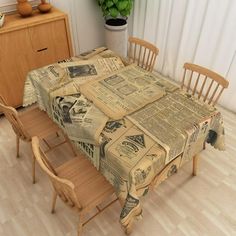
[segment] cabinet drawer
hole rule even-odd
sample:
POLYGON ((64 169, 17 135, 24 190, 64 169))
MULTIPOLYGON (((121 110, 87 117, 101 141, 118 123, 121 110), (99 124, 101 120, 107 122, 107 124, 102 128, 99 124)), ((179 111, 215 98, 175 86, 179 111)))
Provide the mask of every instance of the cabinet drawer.
POLYGON ((166 179, 175 173, 176 173, 180 166, 180 164, 182 156, 180 156, 176 158, 167 165, 154 179, 151 184, 152 186, 153 187, 158 185, 166 179))
POLYGON ((29 28, 29 34, 31 42, 32 48, 32 52, 34 56, 35 60, 33 62, 32 68, 38 68, 48 64, 50 64, 63 59, 70 57, 69 45, 68 41, 65 21, 63 20, 59 20, 35 26, 29 28))

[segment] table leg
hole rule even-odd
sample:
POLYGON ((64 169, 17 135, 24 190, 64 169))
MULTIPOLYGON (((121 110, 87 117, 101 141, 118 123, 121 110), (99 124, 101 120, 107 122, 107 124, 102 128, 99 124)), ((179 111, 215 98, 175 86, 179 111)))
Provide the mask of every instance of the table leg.
POLYGON ((126 199, 119 197, 118 199, 122 208, 124 207, 126 199))
POLYGON ((195 155, 193 158, 193 176, 196 176, 197 175, 199 160, 199 155, 195 155))

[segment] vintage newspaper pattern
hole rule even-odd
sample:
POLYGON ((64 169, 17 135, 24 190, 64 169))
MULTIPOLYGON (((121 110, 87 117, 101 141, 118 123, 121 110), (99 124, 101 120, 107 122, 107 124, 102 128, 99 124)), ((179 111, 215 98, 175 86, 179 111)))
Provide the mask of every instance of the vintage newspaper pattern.
POLYGON ((117 57, 118 56, 116 52, 115 54, 115 52, 110 50, 111 49, 107 49, 98 54, 99 57, 104 58, 117 57))
POLYGON ((94 56, 92 57, 95 58, 106 58, 115 57, 119 57, 122 61, 125 66, 127 66, 133 64, 128 58, 119 56, 118 54, 108 49, 105 49, 105 50, 94 56))
POLYGON ((187 135, 187 139, 183 154, 183 159, 182 157, 181 165, 182 165, 191 160, 193 156, 194 156, 204 149, 203 148, 206 142, 209 143, 215 148, 219 150, 224 151, 225 149, 225 139, 224 132, 223 119, 221 113, 215 110, 211 115, 202 118, 200 122, 197 124, 193 125, 191 129, 186 130, 187 135))
POLYGON ((26 78, 24 86, 23 104, 24 107, 29 106, 36 102, 37 102, 37 97, 36 92, 31 80, 30 73, 29 73, 26 78))
POLYGON ((57 71, 55 74, 52 66, 64 63, 78 60, 79 59, 75 57, 71 57, 73 58, 62 60, 64 61, 60 61, 52 65, 48 65, 44 67, 29 72, 26 79, 24 88, 23 105, 25 107, 37 102, 37 100, 41 101, 41 98, 38 93, 37 95, 38 90, 36 89, 35 88, 33 83, 34 79, 40 78, 38 79, 41 80, 49 78, 50 80, 51 76, 54 80, 55 78, 53 77, 57 76, 57 71))
MULTIPOLYGON (((122 210, 120 217, 122 225, 127 225, 137 215, 141 213, 140 197, 147 193, 149 185, 152 180, 166 165, 171 160, 176 157, 178 153, 183 153, 182 164, 190 160, 192 156, 202 150, 203 144, 205 140, 221 150, 224 148, 224 133, 222 117, 215 109, 197 102, 190 96, 183 94, 178 90, 178 86, 159 75, 145 77, 142 83, 146 80, 154 82, 163 90, 167 92, 166 96, 160 99, 136 112, 127 118, 116 120, 110 120, 80 93, 79 83, 75 83, 77 70, 75 68, 75 73, 66 69, 66 74, 68 77, 60 75, 60 69, 57 67, 51 69, 50 73, 55 75, 59 74, 58 79, 47 81, 46 87, 51 87, 47 91, 43 85, 41 88, 41 81, 36 85, 38 92, 39 100, 56 122, 62 127, 76 147, 82 150, 96 167, 102 172, 115 188, 119 198, 124 200, 125 204, 122 210), (56 82, 60 79, 60 83, 56 82)), ((104 58, 113 56, 109 50, 105 50, 100 53, 93 56, 100 60, 100 54, 103 54, 104 58)), ((130 82, 134 84, 134 79, 139 75, 132 71, 127 71, 127 77, 131 78, 130 82)), ((84 70, 79 70, 81 74, 85 73, 84 70)), ((85 61, 80 65, 87 65, 85 61)))
MULTIPOLYGON (((36 70, 34 70, 28 73, 25 83, 24 89, 23 106, 25 107, 37 102, 37 98, 41 99, 36 95, 37 90, 35 90, 34 86, 32 83, 33 78, 37 78, 39 76, 43 75, 50 78, 50 74, 48 77, 48 71, 50 71, 49 67, 50 67, 56 64, 56 63, 51 65, 40 68, 36 70)), ((90 51, 81 54, 77 57, 74 57, 60 61, 57 63, 59 64, 76 61, 80 60, 97 59, 115 57, 118 55, 104 47, 99 47, 101 48, 96 48, 90 51), (101 56, 98 55, 101 54, 101 56)))
POLYGON ((99 146, 93 144, 88 142, 89 141, 84 141, 84 139, 81 139, 80 142, 78 137, 77 140, 70 140, 77 149, 78 150, 83 152, 88 158, 95 167, 99 170, 101 169, 101 164, 100 157, 99 146))
POLYGON ((167 92, 173 92, 177 90, 178 89, 180 89, 180 85, 179 85, 173 81, 172 81, 169 79, 161 75, 160 73, 154 72, 155 76, 156 74, 157 79, 156 84, 163 88, 167 92))
POLYGON ((225 149, 225 134, 224 127, 223 118, 220 112, 217 111, 216 116, 215 114, 211 121, 210 128, 207 138, 207 143, 211 144, 213 147, 221 151, 224 151, 225 149))
MULTIPOLYGON (((164 147, 167 153, 166 164, 174 158, 184 152, 185 147, 195 146, 195 147, 200 145, 202 150, 204 141, 210 128, 210 121, 215 114, 215 110, 214 108, 196 100, 192 97, 178 90, 177 92, 168 94, 164 97, 127 117, 129 119, 158 143, 164 147), (197 140, 202 143, 197 145, 196 142, 197 140)), ((191 153, 189 151, 185 153, 191 153)))
POLYGON ((119 198, 124 200, 125 204, 120 217, 122 224, 127 224, 127 221, 131 220, 133 214, 140 209, 139 197, 145 194, 152 179, 164 168, 166 155, 164 149, 130 122, 129 120, 125 119, 114 121, 108 121, 101 135, 102 138, 100 142, 100 169, 101 171, 115 188, 119 198))
POLYGON ((165 94, 165 90, 157 84, 158 80, 156 76, 135 65, 130 65, 119 71, 103 77, 94 81, 92 81, 81 86, 81 92, 89 99, 93 101, 96 106, 106 114, 106 115, 115 120, 120 119, 129 114, 158 99, 165 94))
POLYGON ((99 137, 105 125, 109 118, 97 108, 96 108, 92 102, 88 100, 81 94, 77 92, 77 94, 66 96, 57 96, 52 99, 52 103, 51 107, 53 120, 60 125, 60 127, 64 129, 66 133, 71 140, 80 141, 85 140, 83 141, 88 141, 92 144, 98 145, 99 141, 99 137))
MULTIPOLYGON (((121 223, 125 225, 132 220, 135 215, 139 213, 141 209, 140 200, 140 196, 146 195, 150 183, 157 174, 165 167, 167 156, 164 148, 142 130, 136 127, 132 122, 125 118, 120 120, 108 120, 100 136, 99 149, 98 146, 91 143, 92 138, 90 136, 86 139, 86 134, 80 137, 77 132, 75 137, 70 136, 73 142, 87 154, 94 165, 99 169, 115 188, 119 198, 124 200, 125 204, 120 216, 121 223)), ((195 107, 191 102, 191 98, 185 96, 178 91, 171 99, 178 101, 185 101, 185 106, 176 106, 176 101, 171 108, 176 107, 175 113, 170 115, 171 119, 177 118, 176 126, 180 131, 185 129, 185 142, 187 139, 189 144, 184 151, 185 158, 183 164, 196 152, 202 151, 202 145, 209 129, 209 125, 205 126, 210 122, 216 124, 212 126, 217 127, 217 120, 213 121, 207 116, 216 110, 212 109, 201 108, 202 104, 197 105, 193 110, 197 113, 186 115, 185 113, 184 119, 180 120, 178 116, 184 111, 182 107, 195 107), (190 102, 185 100, 190 98, 190 102), (198 113, 203 115, 196 116, 198 113), (201 118, 206 116, 205 120, 201 118), (191 123, 192 119, 195 122, 191 123), (198 127, 197 122, 200 122, 198 127)), ((70 100, 74 96, 69 96, 61 105, 70 103, 69 107, 72 107, 76 99, 70 100)), ((59 116, 68 119, 71 115, 71 111, 66 114, 59 112, 54 108, 55 113, 59 116)), ((82 98, 82 102, 78 108, 86 108, 86 100, 82 98)), ((76 119, 80 119, 79 114, 75 114, 76 119)), ((146 120, 150 113, 145 112, 146 120)), ((167 106, 163 102, 162 106, 167 106)), ((58 97, 54 100, 62 98, 58 97)), ((170 134, 173 131, 169 130, 170 134)), ((175 142, 176 146, 179 144, 175 142)))
POLYGON ((87 60, 93 58, 94 58, 98 55, 102 53, 104 51, 108 49, 105 47, 98 47, 100 48, 96 48, 86 52, 82 53, 79 55, 78 54, 78 58, 82 59, 83 60, 87 60))
POLYGON ((183 152, 183 156, 181 161, 181 165, 182 165, 189 161, 197 154, 204 149, 203 148, 203 147, 210 128, 210 124, 212 117, 206 117, 205 119, 201 119, 203 120, 198 122, 200 123, 194 125, 190 128, 186 130, 185 131, 187 136, 186 144, 183 152))
POLYGON ((90 60, 84 61, 78 60, 74 62, 66 62, 58 64, 55 64, 35 70, 30 73, 30 78, 34 88, 37 98, 38 104, 41 109, 46 111, 51 117, 50 104, 50 100, 56 95, 68 95, 73 94, 79 91, 79 86, 87 81, 113 71, 115 71, 124 66, 122 62, 119 58, 108 58, 104 59, 90 60))
POLYGON ((91 60, 83 60, 76 58, 72 58, 71 60, 67 60, 41 68, 32 71, 28 74, 24 91, 24 97, 23 101, 24 107, 37 101, 38 101, 39 107, 43 110, 48 110, 49 106, 49 101, 50 95, 45 94, 62 88, 63 87, 67 87, 61 95, 65 95, 72 94, 75 92, 73 88, 75 87, 79 88, 79 85, 97 77, 110 73, 124 67, 124 65, 119 57, 112 57, 110 58, 102 58, 91 60), (74 85, 69 86, 68 83, 72 83, 74 85), (72 91, 68 90, 72 87, 72 91))
POLYGON ((79 61, 71 62, 60 64, 60 66, 66 70, 70 78, 78 84, 82 84, 85 82, 87 82, 92 79, 95 79, 100 76, 105 75, 118 70, 124 67, 123 63, 119 57, 111 57, 107 58, 102 58, 79 61))
POLYGON ((84 60, 93 59, 109 58, 116 57, 120 58, 125 66, 132 64, 129 60, 130 59, 126 58, 120 56, 116 53, 105 47, 100 47, 83 53, 78 56, 78 58, 84 60))
MULTIPOLYGON (((24 107, 28 106, 38 101, 39 99, 40 108, 45 110, 43 103, 40 98, 41 97, 36 94, 39 90, 36 90, 32 82, 35 78, 39 77, 44 74, 45 77, 50 78, 50 67, 54 65, 56 65, 56 62, 55 64, 49 65, 32 71, 28 73, 25 83, 24 89, 23 104, 24 107)), ((105 58, 120 58, 117 54, 110 50, 105 47, 99 47, 101 48, 96 48, 90 51, 81 54, 77 57, 74 57, 60 61, 57 63, 60 64, 82 60, 86 60, 91 59, 93 60, 105 58)), ((126 58, 121 58, 123 65, 121 63, 120 66, 122 67, 130 64, 126 58)), ((64 93, 66 94, 64 95, 68 94, 70 93, 64 93)))
POLYGON ((48 93, 48 89, 53 87, 58 86, 58 82, 61 78, 65 78, 64 83, 69 82, 70 82, 69 78, 65 70, 61 68, 59 64, 55 64, 53 65, 52 65, 35 70, 30 73, 30 78, 35 90, 36 95, 38 104, 41 109, 50 112, 50 107, 48 101, 49 94, 48 93))

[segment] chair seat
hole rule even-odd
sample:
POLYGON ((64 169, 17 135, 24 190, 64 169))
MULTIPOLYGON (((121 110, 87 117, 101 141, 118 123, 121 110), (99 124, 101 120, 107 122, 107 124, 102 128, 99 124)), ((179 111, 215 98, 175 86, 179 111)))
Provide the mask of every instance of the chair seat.
POLYGON ((30 136, 30 137, 37 136, 41 138, 45 137, 52 133, 55 133, 60 130, 58 126, 51 120, 45 112, 41 110, 37 107, 35 107, 24 112, 20 112, 19 114, 19 118, 22 123, 30 136))
POLYGON ((67 162, 56 169, 56 171, 59 177, 69 180, 75 185, 75 192, 83 208, 90 207, 94 207, 100 203, 102 199, 104 199, 110 196, 115 192, 112 186, 105 178, 91 163, 87 158, 82 155, 67 162))

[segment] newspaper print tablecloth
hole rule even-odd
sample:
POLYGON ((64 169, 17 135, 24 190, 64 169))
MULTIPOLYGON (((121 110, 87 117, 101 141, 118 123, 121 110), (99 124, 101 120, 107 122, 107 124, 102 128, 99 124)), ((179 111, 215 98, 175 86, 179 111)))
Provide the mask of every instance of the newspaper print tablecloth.
MULTIPOLYGON (((205 141, 209 142, 216 148, 224 151, 224 132, 222 118, 220 113, 216 109, 199 102, 192 97, 181 92, 177 86, 160 76, 157 83, 166 91, 166 95, 152 103, 126 117, 119 120, 112 120, 97 108, 81 93, 79 87, 62 79, 64 75, 63 72, 54 73, 56 82, 61 81, 60 86, 53 90, 44 88, 51 88, 55 84, 43 87, 43 83, 39 83, 35 86, 35 81, 43 81, 47 80, 48 71, 53 68, 49 66, 30 73, 25 85, 25 92, 24 96, 25 106, 37 100, 41 108, 47 111, 50 116, 64 129, 73 143, 79 148, 83 150, 94 165, 99 169, 115 188, 118 196, 125 203, 120 216, 120 220, 123 226, 129 225, 133 220, 136 215, 140 214, 141 210, 139 198, 147 193, 150 183, 157 174, 172 160, 178 155, 182 155, 182 164, 190 160, 193 156, 201 151, 205 141)), ((104 53, 105 57, 115 56, 111 53, 104 53)), ((93 56, 100 58, 93 50, 93 56)), ((85 55, 85 59, 90 58, 89 55, 85 55)))
POLYGON ((114 72, 100 78, 81 85, 80 89, 83 94, 89 99, 102 111, 108 116, 112 119, 120 119, 129 114, 158 99, 164 95, 165 91, 162 86, 158 83, 159 79, 158 77, 137 66, 133 64, 114 72))

